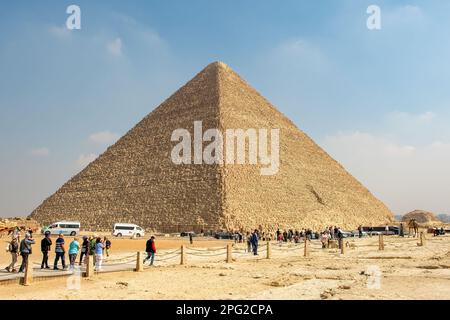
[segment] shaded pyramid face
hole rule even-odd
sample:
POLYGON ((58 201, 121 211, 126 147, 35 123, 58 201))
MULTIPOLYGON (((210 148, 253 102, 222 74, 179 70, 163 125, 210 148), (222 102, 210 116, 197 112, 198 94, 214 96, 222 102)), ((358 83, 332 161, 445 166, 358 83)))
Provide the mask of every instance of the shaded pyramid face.
MULTIPOLYGON (((79 220, 85 229, 109 231, 114 223, 121 222, 135 223, 149 229, 161 232, 195 231, 224 229, 233 230, 250 230, 258 227, 270 231, 280 228, 310 228, 319 229, 331 224, 353 229, 359 225, 376 225, 393 220, 392 213, 364 187, 282 114, 278 111, 225 64, 216 62, 211 64, 152 112, 102 155, 64 185, 32 213, 32 217, 45 224, 61 220, 79 220), (279 169, 274 175, 261 175, 262 164, 174 164, 170 154, 177 143, 170 140, 175 129, 186 128, 194 139, 194 121, 201 121, 203 132, 209 129, 219 129, 222 133, 229 129, 279 129, 279 169)), ((245 150, 250 151, 247 143, 245 150)), ((203 142, 204 148, 209 142, 203 142)))

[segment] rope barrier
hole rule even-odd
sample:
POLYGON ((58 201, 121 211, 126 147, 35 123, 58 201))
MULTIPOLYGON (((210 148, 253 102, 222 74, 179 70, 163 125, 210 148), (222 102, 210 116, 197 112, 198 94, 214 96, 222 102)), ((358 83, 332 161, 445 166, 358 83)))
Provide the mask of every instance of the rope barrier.
POLYGON ((132 255, 120 258, 113 259, 109 259, 109 258, 104 259, 104 262, 110 262, 123 260, 127 259, 136 258, 136 254, 134 254, 132 255))
POLYGON ((301 249, 303 248, 301 246, 295 247, 283 248, 275 247, 275 246, 271 249, 275 249, 277 251, 291 251, 301 249))
POLYGON ((208 257, 219 256, 223 256, 224 254, 225 253, 209 254, 200 254, 188 253, 191 255, 199 257, 208 257))
POLYGON ((186 247, 187 250, 189 250, 203 252, 209 252, 214 251, 225 250, 228 248, 226 247, 217 247, 213 248, 199 249, 191 247, 186 247))
POLYGON ((113 264, 106 263, 102 263, 102 267, 113 266, 122 265, 126 265, 132 263, 136 262, 134 261, 136 260, 131 260, 131 261, 119 263, 111 263, 113 264))
POLYGON ((177 249, 172 251, 166 252, 162 252, 164 253, 159 252, 158 255, 159 256, 170 255, 168 254, 178 253, 182 250, 179 249, 177 249))
POLYGON ((179 255, 175 255, 173 256, 160 259, 156 259, 158 257, 155 257, 155 262, 156 261, 161 262, 159 261, 164 261, 169 260, 175 258, 179 258, 179 255))

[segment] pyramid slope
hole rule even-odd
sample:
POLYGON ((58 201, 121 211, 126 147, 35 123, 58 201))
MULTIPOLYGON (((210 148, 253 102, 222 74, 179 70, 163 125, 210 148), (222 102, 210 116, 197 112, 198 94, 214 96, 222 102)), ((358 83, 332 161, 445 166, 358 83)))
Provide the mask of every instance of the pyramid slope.
POLYGON ((244 226, 262 226, 264 230, 272 230, 276 227, 287 228, 311 228, 318 230, 331 224, 350 229, 355 228, 360 224, 367 225, 376 225, 394 220, 391 211, 323 150, 281 113, 234 72, 225 66, 219 71, 220 111, 221 128, 280 128, 280 170, 275 176, 260 176, 259 167, 249 166, 225 166, 223 170, 225 194, 224 214, 232 229, 244 226))
POLYGON ((360 224, 381 224, 393 219, 392 213, 341 166, 225 64, 218 62, 211 64, 152 112, 102 155, 50 197, 32 213, 32 217, 43 223, 49 223, 62 219, 80 220, 86 229, 109 230, 114 222, 134 222, 146 228, 164 232, 171 232, 192 230, 241 229, 247 230, 261 225, 265 230, 273 230, 278 227, 300 228, 304 227, 321 228, 330 224, 336 224, 346 228, 353 228, 360 224), (274 176, 260 176, 259 165, 175 165, 171 162, 170 153, 175 143, 170 141, 172 131, 179 128, 187 128, 193 134, 193 121, 203 121, 203 130, 210 128, 228 129, 267 128, 280 128, 280 171, 274 176))
POLYGON ((114 222, 128 222, 138 224, 146 228, 168 232, 176 232, 180 230, 191 230, 203 224, 218 229, 221 225, 222 199, 220 173, 217 166, 207 165, 177 166, 171 162, 170 153, 174 143, 170 141, 172 131, 178 128, 186 128, 193 132, 193 122, 201 118, 205 128, 218 126, 218 98, 217 69, 212 65, 206 68, 141 121, 102 155, 64 185, 32 212, 30 216, 45 224, 67 219, 81 221, 84 228, 94 230, 110 230, 114 222))

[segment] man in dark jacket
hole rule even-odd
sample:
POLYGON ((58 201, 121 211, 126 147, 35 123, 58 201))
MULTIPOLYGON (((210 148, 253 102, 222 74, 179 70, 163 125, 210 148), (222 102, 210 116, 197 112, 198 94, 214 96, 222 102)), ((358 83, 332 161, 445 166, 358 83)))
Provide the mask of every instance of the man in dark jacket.
POLYGON ((155 253, 156 253, 155 238, 156 237, 152 236, 151 237, 146 243, 146 250, 147 256, 144 260, 144 263, 149 260, 150 260, 150 265, 153 265, 155 253))
POLYGON ((254 255, 258 255, 257 251, 258 247, 258 231, 255 229, 251 236, 251 237, 250 241, 252 246, 253 252, 254 255))
POLYGON ((20 243, 20 253, 22 257, 22 263, 20 267, 19 272, 24 272, 25 269, 28 263, 28 258, 32 251, 31 245, 36 243, 35 242, 28 233, 24 235, 26 236, 25 237, 20 243))
POLYGON ((48 264, 48 252, 50 251, 52 243, 52 241, 50 238, 50 232, 48 231, 45 232, 45 236, 41 241, 41 251, 43 255, 43 257, 41 265, 41 269, 47 268, 45 269, 50 269, 49 265, 48 264))

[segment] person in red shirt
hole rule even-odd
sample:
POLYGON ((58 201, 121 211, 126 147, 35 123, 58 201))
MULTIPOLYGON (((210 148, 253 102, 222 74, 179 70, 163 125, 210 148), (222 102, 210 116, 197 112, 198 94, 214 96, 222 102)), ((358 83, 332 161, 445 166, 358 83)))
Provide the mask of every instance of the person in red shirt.
POLYGON ((156 253, 155 238, 156 237, 152 236, 151 237, 146 243, 146 250, 147 256, 144 260, 144 263, 149 260, 150 260, 150 265, 153 265, 154 261, 154 257, 156 253))

